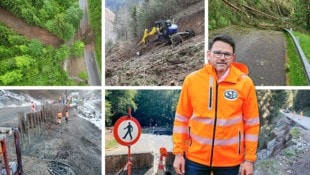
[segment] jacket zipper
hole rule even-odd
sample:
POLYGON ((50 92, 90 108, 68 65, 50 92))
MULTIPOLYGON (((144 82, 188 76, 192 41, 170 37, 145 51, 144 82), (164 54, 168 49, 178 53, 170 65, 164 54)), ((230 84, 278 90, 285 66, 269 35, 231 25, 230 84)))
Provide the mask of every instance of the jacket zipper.
POLYGON ((238 149, 238 153, 240 156, 241 148, 241 132, 240 131, 238 132, 239 136, 238 149))
POLYGON ((211 75, 209 82, 209 100, 208 104, 209 102, 208 109, 211 110, 212 110, 212 102, 213 98, 212 100, 213 96, 213 78, 211 75))
POLYGON ((218 85, 216 81, 216 92, 215 107, 215 116, 214 125, 213 132, 212 143, 211 152, 210 167, 212 167, 213 155, 214 149, 215 135, 216 131, 217 115, 218 99, 218 85))

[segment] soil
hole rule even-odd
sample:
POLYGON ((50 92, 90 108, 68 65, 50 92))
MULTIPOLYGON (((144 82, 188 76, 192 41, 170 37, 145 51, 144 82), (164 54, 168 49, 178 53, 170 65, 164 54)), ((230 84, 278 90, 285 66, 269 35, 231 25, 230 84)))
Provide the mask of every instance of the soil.
MULTIPOLYGON (((26 145, 21 142, 22 152, 22 157, 23 169, 25 174, 40 175, 44 174, 46 175, 50 174, 47 167, 51 167, 52 163, 56 163, 68 166, 70 171, 78 175, 93 174, 101 174, 101 131, 89 122, 77 116, 76 112, 72 110, 68 112, 70 113, 68 125, 66 124, 64 118, 63 119, 61 124, 53 125, 51 129, 46 128, 41 135, 32 136, 30 143, 26 145)), ((10 156, 10 161, 16 156, 12 152, 10 156)), ((8 145, 14 145, 12 143, 8 145)))
POLYGON ((243 63, 247 65, 250 72, 250 76, 254 82, 255 86, 284 86, 287 84, 286 75, 286 70, 285 66, 286 62, 286 46, 285 39, 284 35, 282 31, 268 30, 263 30, 250 27, 231 26, 221 29, 208 32, 211 39, 216 35, 224 33, 229 35, 235 40, 236 44, 236 53, 237 57, 235 61, 243 63))
POLYGON ((110 52, 106 52, 105 67, 106 85, 113 86, 117 85, 122 86, 130 85, 133 86, 176 86, 181 85, 186 75, 202 67, 204 63, 204 5, 204 1, 200 1, 177 14, 176 14, 174 18, 179 27, 179 32, 183 32, 188 28, 194 29, 196 36, 183 40, 182 44, 176 46, 168 45, 158 42, 152 42, 142 48, 137 47, 138 40, 128 41, 120 41, 116 43, 110 52), (142 50, 142 55, 137 57, 136 53, 138 50, 142 50))
POLYGON ((27 24, 21 19, 14 16, 9 12, 6 10, 2 8, 0 8, 0 22, 4 23, 4 24, 18 33, 30 39, 36 39, 40 40, 43 44, 50 45, 54 47, 59 47, 64 41, 46 30, 36 26, 31 26, 27 24))
POLYGON ((291 168, 292 169, 291 174, 305 175, 309 175, 309 169, 306 168, 310 167, 310 150, 304 154, 301 155, 293 165, 291 168))

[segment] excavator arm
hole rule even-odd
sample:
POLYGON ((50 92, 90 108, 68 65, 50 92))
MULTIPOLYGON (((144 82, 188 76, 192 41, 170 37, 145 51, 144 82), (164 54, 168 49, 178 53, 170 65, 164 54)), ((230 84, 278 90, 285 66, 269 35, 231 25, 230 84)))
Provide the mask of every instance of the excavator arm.
POLYGON ((148 31, 150 30, 146 29, 145 28, 144 33, 142 39, 139 44, 140 45, 144 45, 149 42, 148 40, 149 36, 153 36, 153 35, 157 34, 158 29, 155 27, 154 26, 150 32, 148 31))

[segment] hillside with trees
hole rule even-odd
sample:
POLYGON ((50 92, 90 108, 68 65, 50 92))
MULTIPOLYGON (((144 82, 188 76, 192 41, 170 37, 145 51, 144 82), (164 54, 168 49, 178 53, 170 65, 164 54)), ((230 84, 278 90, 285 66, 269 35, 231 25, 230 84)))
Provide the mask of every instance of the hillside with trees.
POLYGON ((257 0, 253 1, 249 0, 233 0, 229 1, 225 0, 210 0, 209 3, 209 23, 208 27, 210 31, 211 30, 223 27, 230 25, 251 25, 255 27, 265 28, 272 27, 279 28, 288 27, 292 27, 298 30, 310 32, 310 2, 307 0, 282 0, 278 1, 270 0, 257 0))
POLYGON ((0 24, 0 33, 1 37, 0 42, 1 43, 0 50, 0 62, 2 67, 0 73, 0 85, 21 85, 19 86, 28 85, 73 85, 74 83, 68 76, 62 68, 61 61, 67 58, 70 54, 70 48, 64 45, 61 47, 56 49, 50 46, 46 46, 37 40, 29 40, 3 25, 0 24))
MULTIPOLYGON (((1 32, 0 47, 0 61, 3 68, 0 72, 0 85, 17 85, 21 86, 30 85, 52 86, 57 85, 64 85, 68 86, 75 85, 85 85, 87 81, 87 74, 84 67, 76 66, 77 78, 68 69, 68 61, 74 62, 78 62, 83 54, 84 46, 95 37, 85 34, 77 35, 83 14, 83 12, 79 5, 79 1, 75 0, 58 1, 56 0, 46 1, 42 0, 34 1, 29 0, 21 1, 10 1, 4 0, 0 2, 0 11, 4 15, 0 17, 0 28, 1 32)), ((90 15, 91 21, 99 19, 95 16, 96 12, 93 3, 89 2, 91 10, 95 12, 90 15)), ((96 24, 92 25, 97 36, 101 38, 101 23, 99 23, 99 30, 96 24)), ((99 18, 101 22, 101 11, 99 11, 99 18)), ((96 42, 101 44, 101 39, 96 42)), ((101 7, 95 2, 95 6, 101 7)), ((101 50, 101 45, 97 44, 101 50)))
MULTIPOLYGON (((140 2, 134 1, 122 1, 125 3, 114 4, 110 1, 106 2, 106 7, 111 9, 115 15, 113 25, 113 31, 116 36, 116 40, 106 39, 106 55, 105 59, 106 63, 105 69, 106 81, 106 85, 173 85, 180 85, 183 81, 185 75, 199 68, 204 64, 204 0, 193 0, 187 1, 173 0, 169 1, 161 0, 145 0, 140 2), (149 42, 145 45, 141 44, 142 39, 146 28, 149 32, 155 26, 155 22, 161 20, 165 21, 169 20, 174 24, 178 25, 178 32, 185 32, 191 29, 195 32, 196 36, 189 38, 185 38, 179 39, 181 44, 172 45, 167 43, 161 42, 158 33, 152 35, 148 38, 149 42)), ((106 31, 110 31, 112 26, 109 25, 106 31)))
POLYGON ((44 0, 31 1, 33 0, 20 1, 2 0, 0 3, 0 7, 4 8, 10 11, 14 15, 23 19, 30 25, 39 26, 46 29, 52 33, 65 40, 68 40, 72 38, 76 32, 83 14, 83 11, 79 7, 78 1, 74 0, 56 1, 58 0, 42 1, 44 0))

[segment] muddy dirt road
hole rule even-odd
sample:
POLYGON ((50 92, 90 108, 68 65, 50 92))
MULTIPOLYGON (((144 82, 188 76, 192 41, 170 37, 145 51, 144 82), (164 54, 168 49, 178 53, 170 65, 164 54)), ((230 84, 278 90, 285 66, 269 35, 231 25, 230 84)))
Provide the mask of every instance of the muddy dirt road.
POLYGON ((43 44, 55 46, 53 47, 58 47, 64 42, 55 35, 51 33, 46 30, 36 26, 31 26, 27 24, 21 19, 14 16, 11 13, 4 9, 0 8, 0 21, 17 32, 18 33, 30 39, 36 39, 40 40, 43 44))
MULTIPOLYGON (((76 175, 95 174, 101 174, 101 131, 89 122, 77 116, 76 112, 73 110, 69 110, 69 121, 66 125, 64 117, 61 124, 57 125, 53 125, 51 129, 45 128, 41 135, 32 136, 28 143, 21 141, 23 169, 26 175, 49 175, 48 167, 51 167, 52 163, 60 163, 69 166, 76 175)), ((1 123, 1 125, 15 127, 17 127, 17 123, 14 119, 9 122, 1 123)), ((10 152, 10 161, 14 160, 15 157, 14 152, 10 152)), ((7 144, 12 147, 12 143, 7 144)), ((63 175, 69 174, 68 172, 63 175)))
POLYGON ((285 68, 286 60, 286 46, 285 39, 282 31, 265 30, 261 30, 253 28, 240 27, 234 26, 230 26, 225 28, 217 30, 211 31, 209 33, 210 39, 216 35, 225 33, 233 37, 236 43, 236 53, 237 57, 235 61, 245 63, 248 67, 250 71, 250 76, 253 80, 256 86, 282 86, 286 85, 286 72, 285 68))

